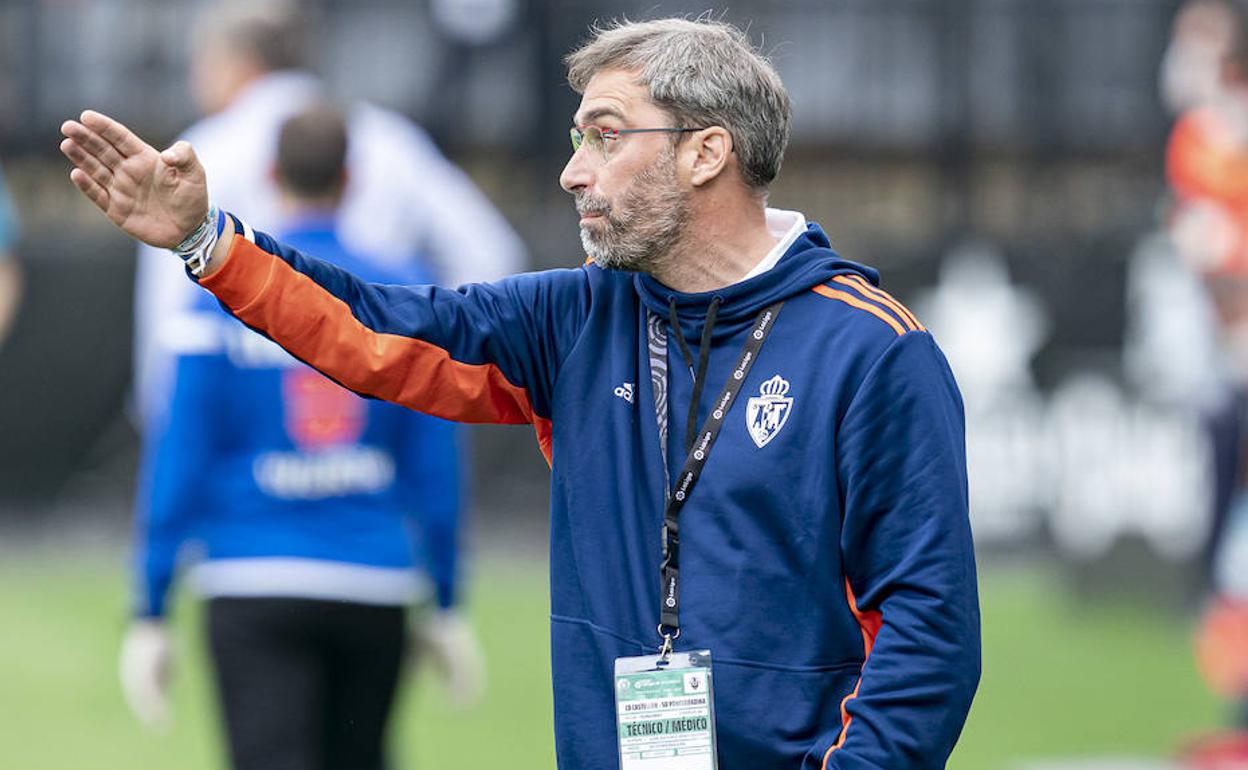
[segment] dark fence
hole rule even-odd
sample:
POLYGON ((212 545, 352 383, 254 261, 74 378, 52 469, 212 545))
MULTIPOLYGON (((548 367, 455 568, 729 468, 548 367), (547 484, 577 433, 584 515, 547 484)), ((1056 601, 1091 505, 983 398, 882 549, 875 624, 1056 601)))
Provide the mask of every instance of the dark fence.
MULTIPOLYGON (((1037 153, 1074 152, 1119 155, 1155 147, 1166 125, 1156 100, 1156 70, 1176 0, 757 0, 736 3, 718 16, 743 26, 776 60, 797 104, 795 140, 799 144, 838 144, 862 150, 958 151, 973 147, 1037 153)), ((518 0, 462 4, 499 10, 467 25, 456 18, 453 2, 420 2, 322 0, 308 3, 321 28, 316 49, 320 65, 341 94, 380 99, 438 128, 442 138, 466 146, 490 146, 522 151, 539 144, 563 149, 562 131, 573 97, 559 93, 563 73, 560 58, 580 40, 593 20, 707 12, 705 2, 518 0)), ((0 11, 0 150, 42 152, 47 131, 84 104, 106 105, 152 135, 172 136, 195 117, 186 85, 187 57, 196 4, 187 0, 5 0, 0 11)))
MULTIPOLYGON (((884 267, 889 287, 907 301, 938 280, 941 255, 970 237, 993 243, 1013 278, 1038 296, 1053 323, 1033 362, 1039 386, 1048 388, 1091 360, 1114 368, 1124 335, 1127 263, 1141 234, 1155 227, 1162 192, 1161 151, 1168 123, 1157 96, 1157 74, 1176 0, 762 0, 734 3, 721 17, 740 25, 774 58, 793 96, 794 139, 772 200, 821 222, 845 255, 884 267)), ((103 475, 115 501, 126 497, 135 443, 122 411, 129 370, 131 248, 75 199, 55 150, 59 121, 88 105, 112 111, 157 143, 170 139, 196 118, 186 84, 188 42, 195 4, 178 0, 0 0, 0 151, 25 222, 22 257, 31 287, 14 335, 0 351, 0 503, 17 497, 51 499, 86 468, 103 475)), ((562 56, 582 39, 594 19, 702 13, 701 2, 525 0, 472 3, 479 15, 465 23, 448 2, 322 0, 311 4, 320 21, 319 68, 341 97, 378 99, 415 117, 473 174, 530 243, 535 267, 575 264, 578 246, 568 200, 554 182, 567 154, 566 127, 578 101, 563 82, 562 56)), ((493 482, 481 491, 529 489, 524 504, 513 494, 497 506, 541 507, 543 469, 527 430, 483 431, 477 441, 479 463, 493 482)))

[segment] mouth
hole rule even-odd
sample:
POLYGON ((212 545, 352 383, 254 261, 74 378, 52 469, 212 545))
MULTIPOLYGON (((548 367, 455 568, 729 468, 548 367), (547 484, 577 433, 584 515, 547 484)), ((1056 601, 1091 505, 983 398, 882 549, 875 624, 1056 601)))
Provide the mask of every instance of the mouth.
POLYGON ((581 225, 606 220, 610 211, 610 204, 600 196, 584 194, 577 196, 575 207, 580 217, 581 225))

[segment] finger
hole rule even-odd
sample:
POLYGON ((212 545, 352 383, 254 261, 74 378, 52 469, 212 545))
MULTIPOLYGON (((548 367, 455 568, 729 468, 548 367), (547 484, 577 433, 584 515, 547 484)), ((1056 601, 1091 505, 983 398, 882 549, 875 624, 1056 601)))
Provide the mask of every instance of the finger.
POLYGON ((70 171, 70 179, 77 188, 101 210, 107 212, 109 204, 109 196, 106 189, 90 178, 88 174, 81 169, 76 168, 70 171))
POLYGON ((101 113, 91 110, 85 110, 80 117, 81 122, 89 128, 97 133, 117 150, 123 158, 130 157, 144 152, 149 146, 121 123, 101 113))
POLYGON ((70 139, 65 139, 60 146, 62 153, 100 185, 106 188, 111 184, 113 176, 111 171, 98 160, 83 149, 77 143, 70 139))
POLYGON ((184 170, 192 166, 196 162, 196 157, 191 145, 184 140, 180 140, 170 147, 161 153, 161 159, 167 164, 180 170, 184 170))
POLYGON ((116 149, 93 130, 75 121, 66 121, 62 126, 62 133, 68 138, 73 140, 80 146, 110 169, 114 169, 122 163, 123 159, 116 149))
POLYGON ((66 121, 62 126, 62 133, 67 137, 73 140, 111 169, 115 168, 124 160, 112 145, 107 142, 95 132, 83 125, 75 121, 66 121))

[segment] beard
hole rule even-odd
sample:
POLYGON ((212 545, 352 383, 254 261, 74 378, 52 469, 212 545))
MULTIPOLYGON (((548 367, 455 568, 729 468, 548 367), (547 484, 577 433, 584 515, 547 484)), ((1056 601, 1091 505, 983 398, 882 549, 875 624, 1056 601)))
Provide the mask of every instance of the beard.
POLYGON ((675 149, 669 147, 658 156, 654 162, 636 175, 616 206, 604 197, 586 193, 578 195, 576 205, 579 213, 603 214, 603 221, 580 226, 581 241, 587 255, 602 268, 652 273, 665 264, 684 235, 689 219, 689 195, 681 190, 676 176, 675 149))

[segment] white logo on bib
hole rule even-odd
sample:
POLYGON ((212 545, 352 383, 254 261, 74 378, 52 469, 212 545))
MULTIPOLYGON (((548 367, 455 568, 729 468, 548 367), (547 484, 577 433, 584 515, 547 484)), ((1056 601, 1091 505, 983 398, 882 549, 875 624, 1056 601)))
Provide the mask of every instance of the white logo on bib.
POLYGON ((746 416, 747 429, 756 446, 762 448, 774 438, 784 426, 792 410, 793 399, 786 395, 790 388, 790 384, 779 376, 775 375, 760 386, 760 396, 750 398, 747 405, 746 416))

